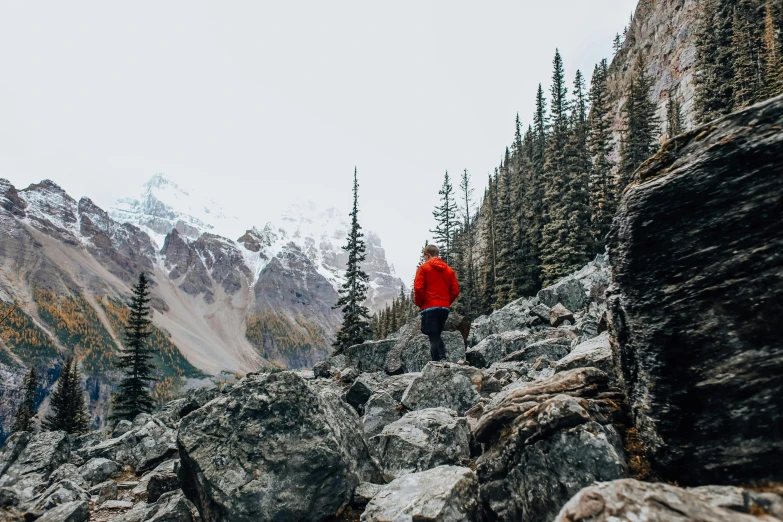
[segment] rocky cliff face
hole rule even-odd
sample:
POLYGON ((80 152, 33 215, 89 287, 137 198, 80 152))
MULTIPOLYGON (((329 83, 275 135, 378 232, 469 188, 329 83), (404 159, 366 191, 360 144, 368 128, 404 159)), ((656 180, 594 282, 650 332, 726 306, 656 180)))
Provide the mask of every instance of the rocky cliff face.
POLYGON ((617 344, 617 354, 639 435, 646 444, 655 470, 668 480, 697 485, 707 483, 736 484, 783 479, 776 457, 783 449, 782 427, 783 409, 783 331, 779 320, 783 290, 783 229, 780 224, 783 211, 783 98, 777 98, 694 130, 668 143, 636 173, 636 179, 626 192, 607 245, 612 263, 612 318, 617 344))
POLYGON ((681 103, 686 129, 694 126, 693 109, 695 90, 695 75, 696 59, 695 34, 701 5, 705 0, 640 0, 634 14, 634 18, 622 47, 612 60, 609 72, 608 83, 612 99, 616 108, 613 121, 616 142, 619 146, 623 117, 623 110, 637 55, 641 54, 644 59, 648 75, 654 80, 651 96, 658 106, 658 114, 662 122, 666 121, 666 106, 669 96, 674 96, 681 103))

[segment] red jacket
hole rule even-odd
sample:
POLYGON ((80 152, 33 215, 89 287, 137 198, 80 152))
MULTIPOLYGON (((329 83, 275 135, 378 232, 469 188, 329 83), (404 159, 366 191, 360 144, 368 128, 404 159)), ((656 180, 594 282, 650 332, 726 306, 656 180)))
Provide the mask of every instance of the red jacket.
POLYGON ((458 282, 454 271, 440 258, 433 258, 421 265, 417 271, 414 283, 414 303, 422 310, 437 307, 450 308, 452 304, 459 294, 458 282))

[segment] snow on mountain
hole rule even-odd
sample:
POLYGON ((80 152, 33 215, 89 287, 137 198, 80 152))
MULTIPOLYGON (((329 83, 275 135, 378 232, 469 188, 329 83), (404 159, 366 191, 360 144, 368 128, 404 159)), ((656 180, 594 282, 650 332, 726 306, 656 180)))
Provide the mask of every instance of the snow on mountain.
MULTIPOLYGON (((253 276, 253 285, 272 258, 284 259, 293 244, 306 255, 317 271, 337 290, 344 281, 347 255, 342 248, 349 229, 349 222, 345 215, 333 208, 321 209, 313 202, 302 204, 292 204, 277 220, 268 222, 262 227, 251 227, 232 244, 242 252, 246 268, 253 276)), ((185 190, 158 172, 144 184, 140 197, 120 199, 110 212, 112 218, 121 222, 132 223, 148 233, 161 248, 167 233, 174 229, 184 238, 196 241, 204 232, 235 238, 239 235, 239 220, 226 214, 221 205, 213 200, 185 190)), ((367 247, 367 258, 363 266, 370 278, 367 304, 373 311, 381 309, 399 293, 403 283, 388 263, 380 239, 374 232, 364 230, 367 247)))

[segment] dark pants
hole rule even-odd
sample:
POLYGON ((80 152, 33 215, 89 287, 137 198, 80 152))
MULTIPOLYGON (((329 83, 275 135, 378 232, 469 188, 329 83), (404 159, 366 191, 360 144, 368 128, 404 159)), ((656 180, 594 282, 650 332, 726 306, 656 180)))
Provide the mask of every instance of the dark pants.
POLYGON ((446 360, 445 346, 441 336, 449 313, 449 309, 434 309, 421 313, 421 332, 428 336, 431 349, 431 357, 433 361, 446 360))

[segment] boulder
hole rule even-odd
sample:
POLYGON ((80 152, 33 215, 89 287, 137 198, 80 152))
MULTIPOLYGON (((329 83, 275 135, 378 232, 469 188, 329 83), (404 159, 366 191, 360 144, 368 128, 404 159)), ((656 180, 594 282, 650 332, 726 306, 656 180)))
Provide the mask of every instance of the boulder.
POLYGON ((529 341, 531 334, 530 330, 513 330, 497 334, 493 334, 488 336, 478 344, 468 349, 465 356, 468 363, 479 368, 486 368, 497 362, 501 361, 508 353, 514 352, 524 348, 529 341))
POLYGON ((70 443, 67 434, 61 431, 53 432, 42 432, 32 436, 25 432, 12 435, 8 440, 0 457, 0 486, 14 486, 22 492, 26 498, 30 498, 35 487, 46 483, 51 473, 70 460, 70 443))
POLYGON ((371 396, 379 387, 381 383, 387 376, 383 373, 361 373, 354 381, 345 396, 345 400, 361 414, 364 404, 368 401, 371 396))
MULTIPOLYGON (((157 497, 149 491, 151 481, 154 476, 161 475, 164 483, 168 480, 171 475, 177 476, 179 468, 179 459, 172 459, 163 462, 157 466, 153 470, 146 473, 139 479, 138 483, 131 489, 131 498, 135 501, 148 501, 151 494, 157 498, 162 491, 158 491, 157 497)), ((177 488, 180 487, 178 482, 177 488)), ((167 488, 167 491, 172 490, 167 488)))
MULTIPOLYGON (((705 497, 710 505, 740 512, 757 514, 762 513, 768 514, 783 520, 783 495, 769 492, 750 490, 732 486, 721 486, 711 485, 691 488, 687 490, 699 494, 705 497)), ((779 487, 774 489, 781 491, 779 487)))
POLYGON ((384 427, 381 433, 370 440, 377 451, 385 479, 390 480, 405 474, 429 469, 444 464, 460 464, 469 458, 469 444, 470 434, 466 420, 457 416, 455 411, 444 408, 428 408, 407 413, 400 419, 384 427))
POLYGON ((38 496, 30 501, 26 506, 28 512, 39 516, 57 506, 78 501, 90 502, 90 495, 80 486, 68 480, 64 480, 54 484, 49 487, 38 496))
POLYGON ((48 486, 63 480, 69 480, 84 488, 88 487, 89 485, 80 472, 78 467, 71 463, 66 463, 59 467, 53 472, 50 475, 48 481, 48 486))
POLYGON ((208 402, 220 395, 220 391, 216 388, 196 388, 188 390, 184 397, 167 403, 160 412, 155 413, 153 416, 169 428, 177 429, 181 418, 201 407, 208 402))
POLYGON ((528 344, 521 350, 510 353, 501 360, 501 362, 520 362, 533 363, 537 360, 542 357, 548 361, 554 362, 569 354, 570 350, 570 345, 565 343, 559 339, 556 338, 552 339, 545 339, 528 344))
POLYGON ((551 520, 570 497, 596 480, 612 480, 625 477, 627 471, 622 442, 611 421, 618 397, 606 401, 608 376, 596 369, 588 368, 560 373, 545 381, 517 384, 492 400, 474 425, 473 436, 484 445, 484 453, 476 460, 482 504, 492 520, 551 520))
MULTIPOLYGON (((427 363, 431 362, 430 344, 427 336, 423 335, 419 335, 414 337, 403 346, 401 354, 401 363, 400 370, 405 373, 420 372, 427 363)), ((464 342, 459 332, 443 332, 442 336, 445 346, 446 356, 446 360, 455 363, 465 358, 465 347, 464 342)), ((400 372, 390 371, 387 365, 387 373, 398 373, 400 372)))
POLYGON ((228 392, 182 419, 177 440, 181 462, 180 475, 185 493, 198 507, 205 522, 222 520, 243 521, 266 520, 320 520, 338 513, 351 502, 355 488, 361 481, 376 482, 381 478, 362 436, 362 426, 354 409, 340 399, 338 392, 329 386, 317 386, 318 379, 309 383, 291 371, 260 375, 237 384, 228 392))
POLYGON ((605 294, 609 284, 609 270, 604 256, 599 254, 595 259, 577 272, 562 279, 556 283, 539 291, 537 296, 540 301, 551 308, 561 303, 566 309, 576 311, 582 309, 591 302, 601 303, 605 301, 605 294))
MULTIPOLYGON (((416 319, 403 326, 396 337, 394 346, 388 353, 384 369, 389 374, 407 373, 420 371, 431 358, 428 338, 420 333, 421 319, 418 315, 416 319)), ((470 325, 464 318, 452 312, 447 320, 442 337, 445 345, 447 361, 456 362, 464 358, 467 333, 470 329, 470 325)))
MULTIPOLYGON (((648 483, 630 479, 622 479, 592 485, 583 489, 564 506, 555 520, 557 522, 612 522, 620 520, 632 520, 636 522, 669 522, 674 520, 685 522, 758 522, 760 518, 714 504, 709 495, 663 483, 648 483)), ((742 510, 748 509, 743 503, 742 510)))
POLYGON ((94 485, 103 482, 108 479, 118 476, 122 472, 122 467, 119 463, 100 457, 89 460, 80 467, 79 471, 83 479, 91 485, 94 485))
POLYGON ((156 502, 164 493, 180 489, 180 485, 178 477, 176 473, 158 471, 160 472, 153 472, 148 480, 147 491, 147 502, 152 503, 156 502))
POLYGON ((181 491, 177 490, 163 494, 156 502, 151 504, 143 503, 138 504, 118 518, 114 519, 118 522, 199 522, 201 518, 192 502, 189 501, 181 491))
POLYGON ((367 482, 363 482, 358 485, 354 493, 353 502, 354 506, 362 507, 367 505, 373 497, 377 495, 384 487, 383 485, 369 483, 367 482))
POLYGON ((17 506, 21 503, 22 499, 21 493, 15 488, 11 487, 0 487, 0 508, 9 508, 17 506))
POLYGON ((163 461, 177 455, 176 432, 164 424, 161 420, 146 414, 141 414, 133 421, 133 429, 116 438, 109 439, 97 445, 81 449, 76 453, 87 461, 96 458, 104 458, 128 465, 138 474, 153 468, 163 461))
POLYGON ((40 518, 35 518, 36 522, 84 522, 90 519, 89 502, 81 500, 65 503, 57 506, 43 514, 40 518))
MULTIPOLYGON (((363 407, 364 411, 362 422, 366 439, 373 450, 372 437, 381 433, 386 426, 400 419, 403 415, 400 400, 395 398, 389 392, 379 392, 372 395, 363 407)), ((419 375, 417 374, 405 374, 408 375, 419 375)))
POLYGON ((552 327, 556 327, 561 325, 568 321, 568 324, 573 324, 574 320, 574 315, 575 314, 559 303, 550 309, 549 318, 549 323, 552 327))
POLYGON ((346 364, 356 368, 362 372, 378 372, 384 370, 386 359, 389 353, 395 346, 397 340, 391 339, 375 341, 367 341, 361 344, 355 345, 350 347, 345 350, 346 364))
POLYGON ((556 372, 560 372, 576 368, 591 367, 597 368, 611 376, 615 374, 613 363, 613 358, 608 333, 606 332, 592 339, 583 342, 576 346, 571 352, 556 363, 556 372))
POLYGON ((536 315, 530 313, 533 308, 540 304, 538 298, 520 298, 495 311, 489 316, 483 316, 478 318, 473 322, 469 339, 472 344, 479 343, 490 335, 495 334, 518 330, 524 330, 541 323, 541 319, 536 315))
POLYGON ((550 307, 542 303, 538 304, 530 309, 529 314, 532 316, 538 317, 542 323, 550 323, 550 307))
POLYGON ((612 270, 612 286, 609 293, 610 322, 616 344, 615 356, 627 391, 634 424, 645 447, 653 470, 663 479, 684 485, 731 484, 783 480, 781 422, 783 411, 783 231, 780 218, 783 201, 783 146, 783 98, 779 97, 735 113, 680 136, 664 145, 658 154, 641 166, 623 197, 607 241, 612 270))
POLYGON ((480 505, 478 499, 478 482, 474 473, 468 468, 453 466, 440 466, 429 470, 400 477, 391 482, 372 498, 361 517, 361 522, 472 522, 480 519, 480 505))
POLYGON ((340 381, 346 384, 352 383, 360 374, 359 370, 352 367, 348 367, 339 372, 339 377, 340 381))
POLYGON ((77 436, 70 435, 71 447, 71 452, 74 452, 82 448, 92 446, 98 444, 106 439, 106 433, 102 431, 93 431, 77 436))
POLYGON ((133 424, 127 420, 123 419, 118 421, 111 433, 111 438, 118 438, 127 433, 133 428, 133 424))
POLYGON ((113 480, 108 480, 90 488, 88 493, 92 496, 97 497, 95 502, 96 506, 101 504, 108 500, 116 500, 118 497, 118 488, 117 483, 113 480))
POLYGON ((314 377, 319 378, 331 378, 335 372, 331 364, 327 359, 318 363, 313 366, 313 371, 314 377))
POLYGON ((424 368, 421 374, 413 380, 403 395, 401 401, 404 407, 410 410, 441 407, 451 409, 462 415, 481 399, 480 393, 484 375, 481 370, 473 367, 441 362, 430 362, 424 368))

